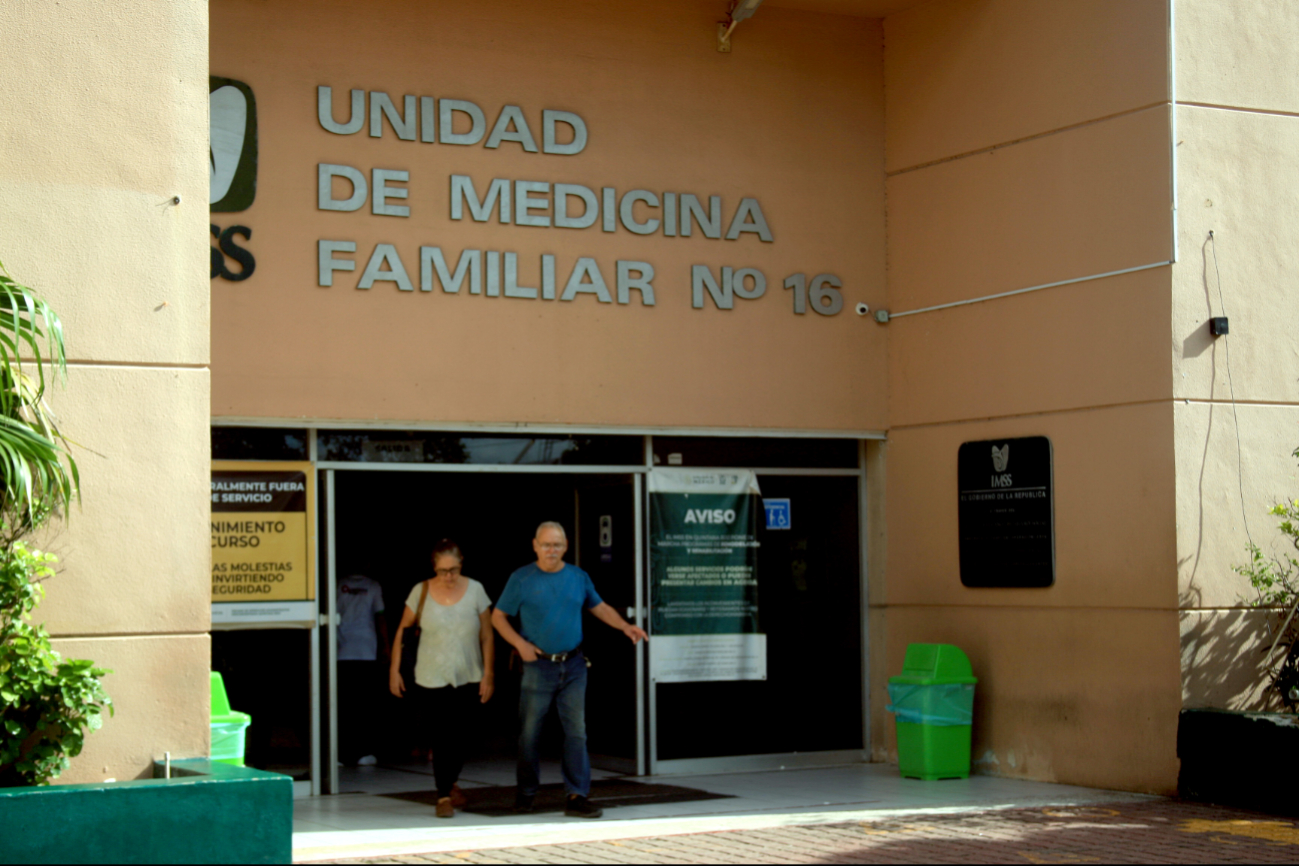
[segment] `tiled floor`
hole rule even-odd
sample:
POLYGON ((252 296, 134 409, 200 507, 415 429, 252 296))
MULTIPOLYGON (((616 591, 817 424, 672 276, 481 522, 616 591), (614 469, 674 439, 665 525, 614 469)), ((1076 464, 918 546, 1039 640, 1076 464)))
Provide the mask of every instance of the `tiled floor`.
MULTIPOLYGON (((303 861, 514 845, 584 841, 649 835, 831 822, 916 814, 935 814, 1002 808, 1082 804, 1147 799, 1106 791, 978 776, 969 779, 925 782, 900 778, 894 765, 863 764, 826 768, 700 776, 662 776, 654 780, 733 796, 729 799, 610 808, 598 822, 569 819, 557 814, 486 816, 460 812, 451 820, 437 820, 427 805, 376 795, 433 789, 427 767, 343 769, 342 790, 359 792, 295 801, 294 860, 303 861)), ((513 785, 513 765, 508 761, 467 765, 461 786, 513 785)), ((542 782, 559 781, 558 766, 543 767, 542 782)), ((596 770, 596 779, 613 776, 596 770)))

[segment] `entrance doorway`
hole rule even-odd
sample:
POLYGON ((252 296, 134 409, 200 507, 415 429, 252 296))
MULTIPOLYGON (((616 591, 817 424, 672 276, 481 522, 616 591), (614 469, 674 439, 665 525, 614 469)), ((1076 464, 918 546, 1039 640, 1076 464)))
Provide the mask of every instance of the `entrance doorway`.
MULTIPOLYGON (((764 497, 784 504, 781 523, 757 527, 758 622, 767 644, 765 681, 649 682, 654 640, 635 648, 621 634, 587 616, 584 646, 592 662, 587 708, 592 765, 607 774, 689 774, 856 762, 868 759, 864 561, 865 443, 856 439, 436 431, 217 428, 212 438, 214 459, 310 461, 318 475, 317 626, 218 633, 213 636, 213 669, 223 671, 234 708, 254 715, 248 738, 248 765, 292 773, 311 793, 338 793, 356 786, 340 787, 337 715, 349 699, 340 694, 335 642, 336 586, 349 574, 367 574, 383 588, 388 632, 393 634, 410 590, 430 573, 429 552, 442 537, 455 540, 465 552, 465 570, 497 600, 511 571, 534 560, 530 541, 539 522, 558 519, 570 534, 569 561, 589 572, 601 597, 628 619, 649 625, 649 478, 660 466, 707 472, 752 469, 764 497)), ((476 729, 478 759, 495 759, 491 784, 510 784, 516 747, 519 670, 510 668, 511 648, 497 639, 496 693, 476 729)), ((385 671, 379 666, 371 696, 378 738, 373 751, 382 762, 411 769, 411 758, 427 745, 400 701, 388 695, 385 671)), ((547 735, 552 757, 558 758, 559 732, 555 724, 547 735)))
MULTIPOLYGON (((332 485, 334 574, 337 581, 354 574, 368 575, 382 587, 388 633, 394 635, 407 601, 421 581, 431 576, 430 551, 443 538, 455 541, 465 553, 464 574, 480 582, 493 602, 499 598, 512 571, 535 560, 531 542, 537 525, 546 520, 560 521, 570 536, 569 561, 587 571, 602 599, 625 615, 635 619, 634 483, 631 475, 591 475, 373 471, 335 471, 332 485)), ((592 618, 585 617, 583 649, 591 663, 587 705, 588 733, 593 766, 625 773, 637 772, 637 651, 625 637, 592 618)), ((339 744, 341 753, 373 752, 382 764, 401 764, 430 747, 422 720, 411 718, 407 702, 387 694, 386 678, 379 689, 365 692, 376 703, 365 722, 372 745, 339 744)), ((511 647, 496 636, 495 695, 482 709, 480 730, 463 733, 473 739, 482 758, 514 759, 521 666, 511 647)), ((357 696, 339 693, 337 704, 343 716, 357 696)), ((339 730, 340 738, 358 734, 345 724, 339 730)), ((557 750, 558 729, 545 741, 557 750)))

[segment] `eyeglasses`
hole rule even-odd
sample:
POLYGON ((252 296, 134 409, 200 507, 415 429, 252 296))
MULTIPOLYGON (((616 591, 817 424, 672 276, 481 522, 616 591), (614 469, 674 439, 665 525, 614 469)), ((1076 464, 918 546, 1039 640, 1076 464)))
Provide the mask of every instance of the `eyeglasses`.
POLYGON ((462 569, 458 566, 450 568, 436 568, 434 573, 438 576, 451 576, 460 574, 461 570, 462 569))
POLYGON ((549 550, 560 550, 565 549, 566 545, 565 541, 560 543, 540 543, 539 545, 542 549, 549 550))

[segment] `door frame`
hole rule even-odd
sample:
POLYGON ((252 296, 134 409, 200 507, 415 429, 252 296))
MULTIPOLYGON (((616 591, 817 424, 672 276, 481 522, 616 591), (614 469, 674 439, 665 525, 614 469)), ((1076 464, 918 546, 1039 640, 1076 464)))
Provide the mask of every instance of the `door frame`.
MULTIPOLYGON (((757 475, 808 476, 854 476, 858 478, 861 618, 862 749, 767 755, 742 755, 700 759, 657 760, 656 688, 648 681, 645 643, 636 644, 635 656, 637 696, 637 775, 649 775, 748 771, 782 767, 811 767, 870 761, 872 750, 868 579, 867 558, 868 531, 867 442, 888 439, 883 431, 672 427, 629 427, 520 424, 417 422, 400 423, 315 419, 225 417, 212 419, 212 426, 306 428, 309 461, 322 476, 317 495, 324 494, 324 531, 317 534, 316 574, 320 612, 311 631, 311 795, 339 792, 337 761, 337 650, 334 641, 322 641, 321 626, 337 623, 335 545, 335 471, 371 471, 591 475, 632 475, 635 559, 635 623, 648 630, 647 585, 649 570, 647 473, 653 469, 653 436, 784 439, 795 443, 802 439, 829 438, 855 440, 858 444, 858 465, 854 468, 817 469, 788 467, 754 469, 757 475), (443 431, 469 434, 520 433, 571 435, 639 435, 644 442, 643 462, 631 465, 568 466, 560 465, 382 463, 319 460, 317 432, 332 429, 383 431, 443 431), (325 706, 322 693, 321 650, 330 698, 325 706), (322 735, 327 731, 328 755, 322 755, 322 735)), ((689 467, 702 472, 717 467, 689 467)))
MULTIPOLYGON (((657 683, 648 684, 649 744, 649 775, 692 775, 817 767, 869 762, 871 754, 868 606, 866 572, 866 440, 861 439, 858 448, 858 466, 854 468, 819 469, 807 468, 769 468, 751 469, 756 476, 853 477, 858 479, 859 598, 861 610, 862 748, 858 749, 740 755, 705 758, 659 759, 657 755, 657 683)), ((702 472, 718 472, 732 470, 736 467, 691 467, 684 467, 702 472)), ((647 459, 652 464, 652 436, 646 436, 647 459)), ((649 550, 645 548, 645 574, 649 574, 649 550)), ((644 520, 648 521, 648 493, 642 499, 646 503, 644 520)))
MULTIPOLYGON (((323 473, 322 485, 325 495, 323 543, 326 561, 322 593, 326 604, 320 623, 338 625, 336 555, 336 471, 430 472, 469 475, 483 473, 513 475, 541 474, 579 476, 632 476, 633 520, 635 527, 633 539, 635 625, 644 628, 646 616, 643 597, 645 555, 643 551, 642 506, 645 466, 521 466, 509 464, 449 464, 373 463, 342 461, 315 461, 316 471, 323 473)), ((313 725, 319 724, 316 720, 324 710, 324 723, 328 725, 328 753, 324 758, 327 768, 322 779, 316 764, 320 759, 320 747, 313 747, 313 794, 339 792, 338 753, 337 651, 336 640, 324 641, 327 655, 326 667, 330 699, 327 708, 321 708, 318 689, 313 692, 313 725)), ((636 645, 634 660, 636 687, 636 776, 646 775, 644 687, 645 648, 643 642, 636 645)), ((313 630, 313 650, 321 644, 318 628, 313 630)), ((310 438, 314 452, 316 429, 310 429, 310 438)), ((313 674, 313 683, 319 683, 319 674, 313 674)))

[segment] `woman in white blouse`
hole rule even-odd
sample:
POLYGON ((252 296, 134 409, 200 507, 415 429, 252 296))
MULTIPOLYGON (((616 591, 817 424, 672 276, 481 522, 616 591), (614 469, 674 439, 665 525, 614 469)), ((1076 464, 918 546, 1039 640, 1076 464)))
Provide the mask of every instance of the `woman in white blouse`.
POLYGON ((481 583, 461 574, 463 555, 458 545, 445 539, 434 548, 432 556, 435 577, 417 584, 409 595, 394 641, 390 671, 390 691, 399 698, 410 689, 431 726, 434 746, 434 772, 438 793, 436 816, 452 818, 456 806, 463 806, 463 796, 456 784, 464 763, 467 732, 475 729, 474 718, 479 704, 488 702, 494 690, 494 632, 491 622, 491 603, 481 583), (422 610, 413 685, 405 682, 400 670, 402 639, 406 629, 416 624, 417 612, 422 610))

